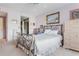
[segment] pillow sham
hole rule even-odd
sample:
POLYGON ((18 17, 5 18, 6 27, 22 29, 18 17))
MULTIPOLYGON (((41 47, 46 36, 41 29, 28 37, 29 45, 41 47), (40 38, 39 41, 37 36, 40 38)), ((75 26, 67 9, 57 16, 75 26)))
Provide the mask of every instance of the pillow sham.
POLYGON ((58 30, 52 30, 48 29, 50 30, 45 30, 45 34, 58 34, 58 30))
POLYGON ((51 30, 50 29, 46 29, 44 33, 46 33, 46 34, 50 32, 51 30))
POLYGON ((52 30, 47 34, 58 34, 58 30, 52 30))

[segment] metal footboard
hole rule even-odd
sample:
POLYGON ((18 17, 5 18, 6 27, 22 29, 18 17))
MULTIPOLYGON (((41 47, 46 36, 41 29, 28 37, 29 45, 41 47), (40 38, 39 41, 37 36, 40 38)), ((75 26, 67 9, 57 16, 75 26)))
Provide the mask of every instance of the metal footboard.
POLYGON ((35 40, 32 34, 27 35, 25 34, 20 35, 20 33, 18 37, 17 35, 17 42, 16 47, 20 47, 23 51, 25 51, 26 54, 30 56, 34 56, 35 54, 35 46, 36 48, 35 44, 35 40))

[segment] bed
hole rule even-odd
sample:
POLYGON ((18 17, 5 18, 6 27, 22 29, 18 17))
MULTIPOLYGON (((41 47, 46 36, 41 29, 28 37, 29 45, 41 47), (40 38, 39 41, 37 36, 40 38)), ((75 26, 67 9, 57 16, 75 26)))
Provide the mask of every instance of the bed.
POLYGON ((55 25, 48 25, 44 26, 43 30, 44 28, 44 32, 42 32, 38 34, 27 34, 29 35, 24 34, 20 35, 22 34, 18 35, 17 40, 17 42, 16 47, 20 47, 26 54, 26 55, 33 56, 49 56, 54 55, 54 54, 56 50, 57 49, 61 46, 63 45, 63 34, 62 25, 59 24, 55 25))
POLYGON ((57 48, 59 48, 63 43, 62 44, 63 34, 62 29, 62 25, 58 25, 60 24, 56 25, 50 25, 44 26, 44 31, 45 29, 44 33, 39 34, 35 35, 34 34, 35 40, 35 53, 34 54, 38 56, 50 56, 54 54, 57 48))

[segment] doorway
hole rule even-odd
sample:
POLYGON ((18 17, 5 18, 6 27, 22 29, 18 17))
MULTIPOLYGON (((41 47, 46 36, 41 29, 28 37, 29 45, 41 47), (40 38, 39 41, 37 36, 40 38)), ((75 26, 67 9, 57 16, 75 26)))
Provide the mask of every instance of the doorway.
POLYGON ((6 28, 7 30, 6 25, 7 25, 6 22, 7 21, 6 16, 0 16, 0 39, 3 40, 3 38, 6 42, 7 40, 7 36, 6 33, 7 35, 6 28))
POLYGON ((29 34, 29 21, 30 20, 26 19, 24 21, 24 33, 29 34))
POLYGON ((25 17, 22 16, 21 19, 21 34, 25 33, 23 34, 29 34, 29 18, 25 17))

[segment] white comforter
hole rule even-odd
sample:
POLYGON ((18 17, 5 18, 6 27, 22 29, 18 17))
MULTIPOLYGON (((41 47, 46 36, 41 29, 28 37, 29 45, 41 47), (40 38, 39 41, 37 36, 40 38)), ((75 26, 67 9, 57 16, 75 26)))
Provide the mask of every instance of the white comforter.
POLYGON ((55 35, 51 34, 53 35, 43 34, 38 34, 40 35, 35 35, 35 42, 37 49, 37 53, 36 51, 37 55, 46 56, 53 55, 53 54, 56 50, 59 46, 60 48, 61 42, 62 37, 59 35, 55 35))

